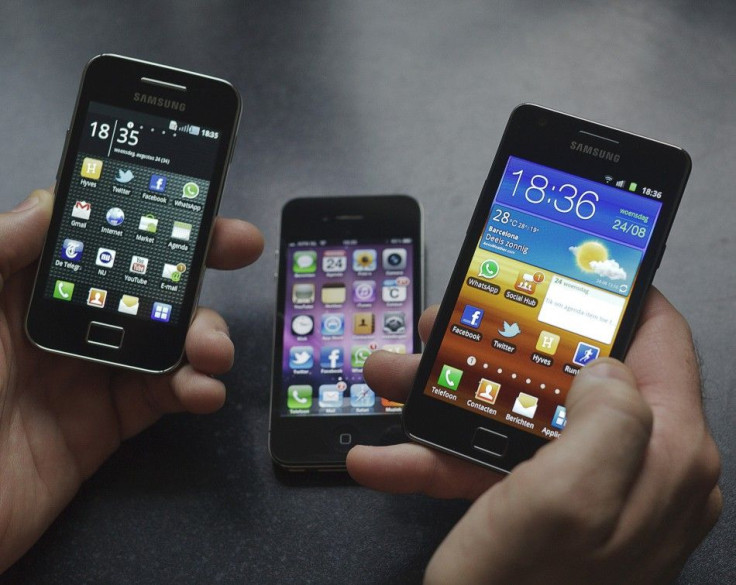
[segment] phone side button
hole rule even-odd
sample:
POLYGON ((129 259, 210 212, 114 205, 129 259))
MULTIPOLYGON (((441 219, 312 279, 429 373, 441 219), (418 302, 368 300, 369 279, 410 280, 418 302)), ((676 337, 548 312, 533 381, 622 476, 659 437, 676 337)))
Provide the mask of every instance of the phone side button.
POLYGON ((122 344, 125 332, 124 328, 99 322, 91 321, 87 331, 86 341, 91 344, 97 345, 114 349, 120 349, 122 344))
POLYGON ((473 448, 498 457, 503 457, 506 453, 509 441, 508 437, 504 435, 481 427, 477 427, 472 440, 473 448))

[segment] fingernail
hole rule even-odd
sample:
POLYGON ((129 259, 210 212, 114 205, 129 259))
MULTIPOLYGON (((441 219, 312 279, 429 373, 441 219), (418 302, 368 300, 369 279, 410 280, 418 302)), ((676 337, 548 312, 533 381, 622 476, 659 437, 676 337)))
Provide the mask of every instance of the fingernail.
POLYGON ((18 205, 10 211, 16 213, 23 212, 28 210, 36 206, 39 202, 39 198, 36 194, 32 194, 18 205))

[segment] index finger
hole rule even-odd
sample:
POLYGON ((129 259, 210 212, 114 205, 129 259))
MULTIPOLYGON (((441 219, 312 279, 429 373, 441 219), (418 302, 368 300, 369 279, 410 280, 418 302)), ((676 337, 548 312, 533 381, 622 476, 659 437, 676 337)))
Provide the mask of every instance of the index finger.
POLYGON ((264 245, 263 236, 258 228, 251 223, 238 219, 217 217, 214 225, 212 239, 207 259, 207 267, 224 270, 232 270, 244 267, 254 262, 261 255, 264 245))

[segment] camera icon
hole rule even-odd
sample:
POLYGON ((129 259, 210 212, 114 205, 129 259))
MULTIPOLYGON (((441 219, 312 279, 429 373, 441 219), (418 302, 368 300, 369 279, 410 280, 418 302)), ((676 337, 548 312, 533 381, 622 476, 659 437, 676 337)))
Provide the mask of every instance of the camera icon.
POLYGON ((405 270, 407 262, 407 251, 402 248, 388 248, 383 250, 382 255, 382 262, 384 270, 405 270))

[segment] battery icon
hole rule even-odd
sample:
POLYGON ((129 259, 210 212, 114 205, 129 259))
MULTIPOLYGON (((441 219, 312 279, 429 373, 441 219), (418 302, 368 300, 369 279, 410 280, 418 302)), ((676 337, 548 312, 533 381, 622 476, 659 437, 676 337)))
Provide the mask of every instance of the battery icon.
POLYGON ((638 185, 636 182, 631 182, 629 185, 629 191, 634 192, 636 192, 638 185))

